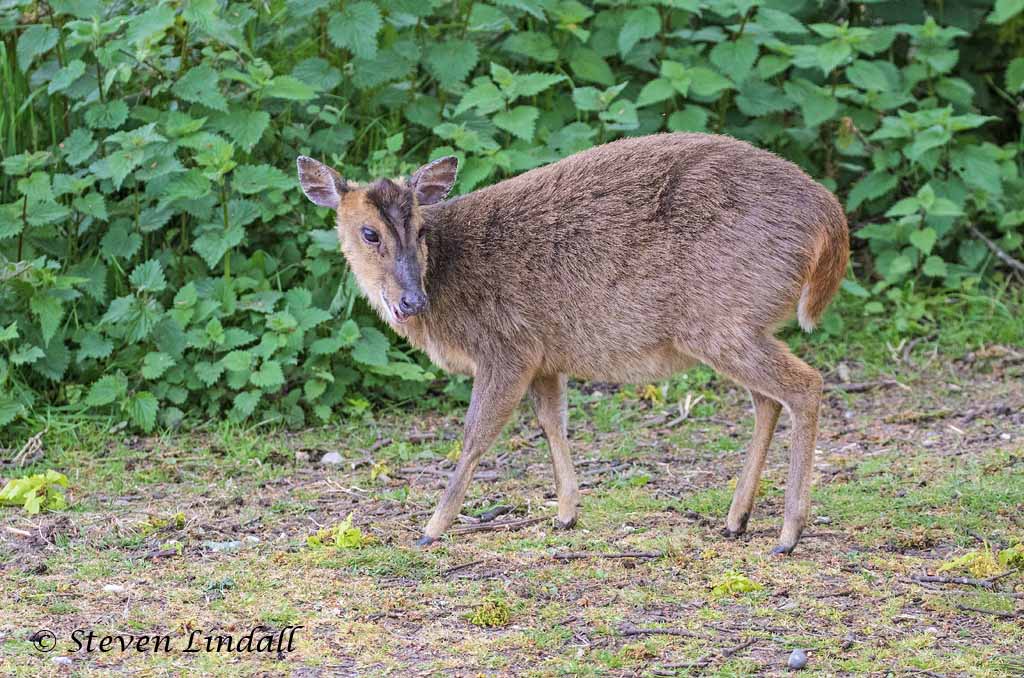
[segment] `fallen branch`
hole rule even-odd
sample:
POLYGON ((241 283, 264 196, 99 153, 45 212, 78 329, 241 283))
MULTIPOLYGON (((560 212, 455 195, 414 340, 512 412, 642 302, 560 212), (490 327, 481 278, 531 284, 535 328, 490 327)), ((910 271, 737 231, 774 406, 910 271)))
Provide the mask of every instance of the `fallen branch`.
POLYGON ((992 610, 959 604, 956 607, 961 610, 981 613, 991 615, 1003 619, 1014 619, 1021 615, 1020 613, 1014 612, 1008 612, 992 610))
POLYGON ((1021 272, 1024 272, 1024 263, 1016 259, 1007 253, 993 241, 983 234, 974 226, 970 224, 969 229, 974 236, 979 239, 1002 261, 1008 266, 1021 272))
POLYGON ((557 560, 579 560, 593 558, 622 559, 634 558, 639 559, 656 559, 664 556, 663 552, 629 552, 605 553, 569 552, 571 553, 563 553, 553 554, 553 558, 557 560))
POLYGON ((449 530, 449 534, 464 534, 488 531, 510 531, 536 524, 546 519, 545 517, 535 517, 518 520, 484 523, 454 528, 449 530))
POLYGON ((895 380, 890 379, 868 382, 859 382, 828 384, 824 386, 824 392, 830 392, 839 391, 851 393, 865 392, 871 390, 885 388, 897 387, 907 391, 912 391, 910 387, 895 380))
POLYGON ((34 535, 28 531, 12 527, 13 526, 4 526, 4 529, 9 532, 18 536, 26 538, 33 538, 34 535))
POLYGON ((640 636, 665 635, 707 640, 714 640, 714 638, 705 635, 692 632, 685 629, 671 627, 651 628, 640 628, 630 624, 624 624, 620 629, 620 633, 624 636, 629 637, 640 636))
POLYGON ((1011 574, 1011 572, 1005 572, 1005 573, 984 579, 973 578, 969 577, 949 577, 943 576, 921 575, 910 576, 910 579, 915 582, 921 583, 959 584, 987 588, 992 588, 995 582, 1011 574))

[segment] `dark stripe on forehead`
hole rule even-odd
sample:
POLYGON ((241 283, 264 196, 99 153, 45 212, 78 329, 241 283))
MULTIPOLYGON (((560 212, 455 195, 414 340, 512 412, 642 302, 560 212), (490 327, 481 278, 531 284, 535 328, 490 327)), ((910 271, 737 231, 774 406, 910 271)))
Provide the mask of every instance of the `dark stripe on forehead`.
POLYGON ((370 186, 367 190, 366 195, 368 200, 378 211, 397 241, 401 245, 414 242, 415 236, 410 237, 412 214, 414 199, 412 189, 396 183, 389 179, 381 179, 370 186))

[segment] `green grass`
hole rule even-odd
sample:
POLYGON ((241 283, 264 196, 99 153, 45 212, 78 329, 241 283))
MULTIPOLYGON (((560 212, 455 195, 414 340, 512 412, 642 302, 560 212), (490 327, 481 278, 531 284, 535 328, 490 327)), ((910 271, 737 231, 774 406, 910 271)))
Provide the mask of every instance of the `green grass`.
MULTIPOLYGON (((782 672, 789 650, 810 649, 810 671, 827 674, 918 670, 950 675, 1003 676, 1024 643, 1020 623, 962 607, 1006 613, 1019 609, 1020 572, 999 580, 993 588, 916 584, 910 579, 981 548, 980 536, 998 547, 1021 537, 1020 514, 1024 506, 1024 433, 1011 417, 983 417, 965 425, 954 414, 988 404, 1024 405, 1020 367, 982 358, 967 364, 954 361, 979 342, 948 351, 943 337, 920 343, 909 365, 866 345, 867 327, 812 360, 827 369, 830 350, 850 365, 855 381, 879 374, 897 378, 911 387, 830 397, 824 409, 812 517, 821 516, 791 558, 768 558, 781 522, 787 447, 784 431, 775 440, 748 536, 730 541, 719 533, 753 422, 744 392, 702 368, 670 380, 653 403, 644 384, 599 395, 573 390, 570 400, 574 460, 586 484, 577 529, 557 532, 545 521, 522 530, 454 536, 425 551, 410 546, 434 506, 443 478, 420 470, 440 467, 458 445, 446 436, 460 431, 462 406, 374 412, 338 426, 291 433, 221 425, 143 440, 87 421, 53 420, 43 460, 23 472, 54 468, 69 475, 69 509, 31 518, 12 508, 0 509, 0 526, 50 534, 47 545, 3 533, 0 543, 0 594, 11 603, 0 622, 0 674, 41 676, 56 668, 26 640, 33 629, 52 628, 61 636, 59 655, 71 655, 71 628, 186 636, 184 629, 228 630, 303 624, 295 652, 279 660, 223 655, 72 655, 76 675, 181 671, 227 676, 289 673, 303 667, 336 666, 371 675, 474 673, 539 677, 649 675, 655 670, 693 676, 698 670, 665 668, 708 660, 700 675, 731 676, 782 672), (307 547, 305 538, 349 515, 369 541, 360 548, 307 547), (668 432, 651 423, 690 393, 704 396, 687 421, 668 432), (552 553, 658 551, 659 558, 554 560, 552 553), (473 623, 474 614, 489 598, 504 601, 507 624, 473 623), (240 539, 247 534, 260 537, 234 553, 211 553, 203 542, 240 539), (733 572, 757 584, 757 590, 714 591, 733 572), (693 635, 624 636, 627 627, 679 629, 693 635), (322 468, 315 461, 328 449, 359 465, 322 468), (181 545, 181 555, 146 557, 172 543, 181 545), (727 658, 721 653, 749 638, 755 643, 727 658), (424 442, 409 442, 410 430, 437 434, 424 442), (123 595, 102 591, 110 582, 127 588, 123 595), (852 630, 856 642, 843 651, 842 638, 852 630), (909 414, 953 413, 919 421, 909 414)), ((529 437, 536 425, 525 404, 480 468, 486 479, 474 481, 464 514, 471 518, 500 503, 515 506, 511 519, 552 514, 552 482, 544 440, 529 437)), ((955 337, 980 320, 942 316, 955 337)), ((991 326, 985 338, 1006 336, 1006 327, 991 326)))

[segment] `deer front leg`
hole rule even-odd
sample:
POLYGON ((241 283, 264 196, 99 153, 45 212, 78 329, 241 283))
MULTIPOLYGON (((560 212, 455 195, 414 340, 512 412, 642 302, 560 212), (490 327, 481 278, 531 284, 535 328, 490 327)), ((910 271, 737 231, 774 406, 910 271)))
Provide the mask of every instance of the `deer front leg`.
POLYGON ((576 524, 579 499, 578 483, 571 459, 567 433, 567 408, 566 379, 565 375, 536 376, 530 387, 530 394, 538 420, 546 436, 550 450, 555 478, 558 507, 557 525, 566 530, 576 524))
POLYGON ((437 507, 416 545, 425 546, 437 540, 450 526, 460 510, 473 473, 483 454, 491 447, 523 396, 530 381, 530 375, 520 371, 479 368, 474 381, 469 408, 466 417, 464 438, 462 451, 437 507))

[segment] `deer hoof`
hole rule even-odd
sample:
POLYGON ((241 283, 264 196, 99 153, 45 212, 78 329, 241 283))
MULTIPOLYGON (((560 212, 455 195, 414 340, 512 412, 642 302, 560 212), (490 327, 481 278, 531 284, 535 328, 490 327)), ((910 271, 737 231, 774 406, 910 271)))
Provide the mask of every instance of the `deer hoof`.
POLYGON ((786 546, 781 544, 774 547, 771 551, 769 555, 773 556, 788 555, 792 552, 796 545, 786 546))
POLYGON ((424 548, 432 544, 438 540, 436 539, 424 534, 415 542, 415 546, 419 548, 424 548))
POLYGON ((741 528, 736 530, 732 530, 727 527, 721 528, 720 534, 724 537, 728 539, 737 539, 745 533, 745 529, 741 528))
POLYGON ((567 530, 571 529, 575 526, 577 521, 576 517, 573 517, 566 521, 556 518, 554 522, 556 530, 567 530))

